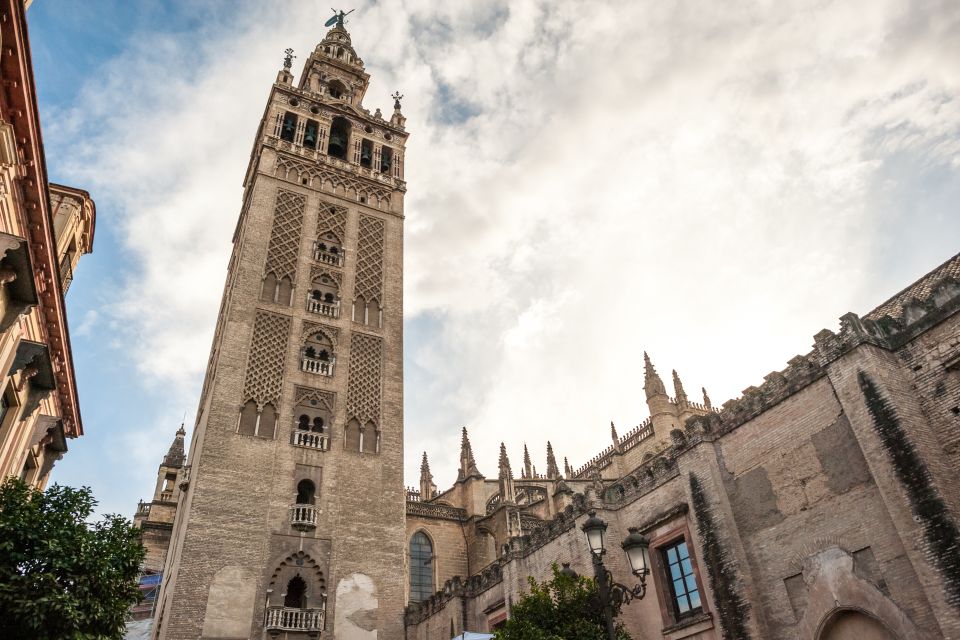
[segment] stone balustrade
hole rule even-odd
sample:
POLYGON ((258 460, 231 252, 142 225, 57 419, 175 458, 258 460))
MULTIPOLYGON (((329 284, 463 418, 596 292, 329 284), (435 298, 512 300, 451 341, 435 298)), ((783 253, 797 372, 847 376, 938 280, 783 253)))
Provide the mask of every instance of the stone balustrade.
POLYGON ((325 610, 320 608, 306 609, 276 606, 267 607, 265 627, 267 631, 288 631, 311 632, 322 631, 324 624, 325 610))
POLYGON ((340 305, 339 301, 335 302, 327 302, 308 296, 307 301, 307 309, 309 312, 336 318, 340 316, 340 305))
POLYGON ((300 430, 292 432, 291 445, 321 451, 329 451, 329 436, 313 432, 300 430))
POLYGON ((335 364, 335 358, 324 360, 303 356, 301 362, 301 370, 310 373, 327 376, 333 376, 335 364))
POLYGON ((295 504, 290 506, 289 510, 290 516, 290 524, 295 528, 303 530, 316 528, 318 510, 316 506, 311 504, 295 504))
POLYGON ((339 267, 343 267, 343 252, 338 252, 334 253, 316 248, 314 252, 314 259, 319 262, 330 265, 339 267))

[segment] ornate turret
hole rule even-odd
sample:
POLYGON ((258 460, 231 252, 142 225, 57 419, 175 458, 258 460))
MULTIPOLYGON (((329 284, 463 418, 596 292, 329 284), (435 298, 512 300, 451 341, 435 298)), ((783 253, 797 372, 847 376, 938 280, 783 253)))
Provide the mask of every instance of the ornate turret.
POLYGON ((662 380, 657 373, 647 353, 648 352, 644 352, 644 364, 645 368, 644 383, 644 389, 648 400, 656 396, 666 396, 665 386, 662 380))
POLYGON ((460 468, 458 474, 458 481, 463 481, 470 477, 481 478, 485 477, 479 471, 476 465, 471 445, 469 441, 466 427, 462 428, 462 436, 460 460, 460 468))
POLYGON ((547 445, 547 477, 552 480, 560 477, 558 466, 551 443, 548 440, 547 445))
POLYGON ((420 480, 420 494, 422 502, 432 499, 436 492, 436 486, 434 483, 426 452, 424 452, 422 458, 420 480))

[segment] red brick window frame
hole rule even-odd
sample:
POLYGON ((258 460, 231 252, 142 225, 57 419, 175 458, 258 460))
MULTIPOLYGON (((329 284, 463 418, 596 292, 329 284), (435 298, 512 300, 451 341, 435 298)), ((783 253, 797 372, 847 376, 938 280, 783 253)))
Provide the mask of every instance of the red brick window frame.
POLYGON ((688 526, 684 525, 655 538, 650 543, 651 578, 656 591, 664 627, 669 627, 686 622, 688 620, 700 618, 708 609, 703 588, 703 583, 688 526), (695 580, 699 598, 699 606, 680 613, 673 585, 674 577, 671 573, 671 563, 673 572, 679 571, 681 580, 688 587, 690 573, 688 569, 692 569, 692 575, 695 580), (676 551, 679 543, 685 543, 689 562, 678 562, 678 555, 674 553, 672 564, 667 552, 672 549, 676 551))

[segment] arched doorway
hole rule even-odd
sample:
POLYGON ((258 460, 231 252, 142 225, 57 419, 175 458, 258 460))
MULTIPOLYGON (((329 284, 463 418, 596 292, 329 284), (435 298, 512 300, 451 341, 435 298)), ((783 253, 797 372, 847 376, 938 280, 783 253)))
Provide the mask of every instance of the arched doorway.
POLYGON ((899 640, 885 625, 875 618, 855 610, 842 610, 831 616, 819 636, 819 640, 899 640))

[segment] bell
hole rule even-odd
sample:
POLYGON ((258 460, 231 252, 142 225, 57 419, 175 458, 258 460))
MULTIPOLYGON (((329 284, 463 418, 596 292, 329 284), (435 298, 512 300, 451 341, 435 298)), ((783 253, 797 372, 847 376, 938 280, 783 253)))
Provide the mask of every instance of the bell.
POLYGON ((361 151, 361 163, 369 165, 371 162, 371 152, 369 148, 363 147, 361 151))
POLYGON ((346 139, 340 132, 331 132, 328 151, 329 155, 340 157, 346 157, 346 139))
POLYGON ((304 137, 304 145, 312 148, 316 146, 316 138, 314 132, 308 129, 304 137))

